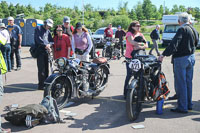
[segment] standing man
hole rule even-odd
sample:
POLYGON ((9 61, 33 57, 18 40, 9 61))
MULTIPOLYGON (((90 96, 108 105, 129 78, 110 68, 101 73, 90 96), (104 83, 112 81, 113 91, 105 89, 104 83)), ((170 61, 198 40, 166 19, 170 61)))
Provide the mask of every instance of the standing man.
POLYGON ((62 26, 64 34, 66 34, 71 38, 72 38, 72 34, 74 30, 74 28, 71 24, 70 26, 70 18, 67 16, 66 15, 63 19, 63 25, 62 26))
POLYGON ((49 71, 49 66, 48 62, 49 54, 48 54, 51 50, 51 46, 53 43, 54 42, 49 29, 53 27, 53 20, 49 19, 48 18, 45 22, 44 20, 44 25, 39 26, 35 29, 34 38, 35 44, 37 48, 38 46, 38 53, 39 53, 37 58, 38 76, 38 90, 43 90, 44 88, 44 82, 47 77, 48 77, 49 71))
POLYGON ((152 39, 153 45, 149 53, 149 55, 152 55, 152 52, 155 47, 156 53, 157 51, 157 56, 160 56, 160 54, 158 50, 158 42, 160 39, 159 33, 160 25, 156 25, 156 29, 153 30, 150 35, 151 39, 152 39))
POLYGON ((178 101, 177 102, 177 107, 170 110, 173 112, 183 113, 187 113, 189 111, 187 110, 192 110, 192 87, 193 73, 193 69, 195 62, 195 57, 194 53, 198 42, 199 40, 199 35, 197 31, 189 24, 189 15, 186 13, 181 13, 180 15, 179 13, 179 18, 178 22, 181 27, 178 30, 172 41, 168 47, 167 47, 159 58, 160 61, 162 61, 164 57, 164 56, 168 56, 172 55, 174 70, 175 84, 178 101))
MULTIPOLYGON (((63 26, 62 24, 63 33, 68 35, 70 37, 70 41, 72 38, 72 33, 74 32, 74 28, 71 24, 70 26, 70 18, 67 16, 66 15, 63 19, 63 26)), ((74 51, 73 52, 71 48, 70 56, 72 56, 74 51)))
POLYGON ((106 29, 104 31, 104 37, 106 38, 107 37, 111 37, 112 39, 113 35, 112 24, 110 23, 106 29))
POLYGON ((126 34, 124 30, 122 30, 120 25, 119 24, 118 29, 115 34, 115 38, 119 38, 119 44, 121 47, 121 53, 123 57, 124 55, 124 48, 123 41, 124 37, 126 34))
POLYGON ((15 70, 20 70, 21 68, 21 60, 20 53, 21 49, 22 37, 22 32, 21 28, 17 25, 14 24, 14 18, 12 17, 8 17, 8 24, 7 28, 10 34, 11 48, 11 68, 13 71, 14 67, 14 53, 16 57, 16 58, 17 69, 15 70))

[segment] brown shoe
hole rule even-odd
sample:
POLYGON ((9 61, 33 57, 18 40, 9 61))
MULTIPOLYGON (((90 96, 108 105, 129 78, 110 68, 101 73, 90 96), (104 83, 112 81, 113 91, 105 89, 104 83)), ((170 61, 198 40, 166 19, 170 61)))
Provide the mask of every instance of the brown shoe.
POLYGON ((1 128, 2 132, 1 130, 1 133, 11 133, 11 129, 9 128, 7 129, 1 128))

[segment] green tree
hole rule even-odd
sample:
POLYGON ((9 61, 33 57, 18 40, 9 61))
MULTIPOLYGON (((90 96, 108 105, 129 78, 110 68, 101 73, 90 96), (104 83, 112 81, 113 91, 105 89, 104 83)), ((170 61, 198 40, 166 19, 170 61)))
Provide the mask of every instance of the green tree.
POLYGON ((142 5, 139 1, 136 6, 137 7, 134 7, 135 12, 138 20, 143 20, 145 18, 143 14, 143 10, 142 5))
POLYGON ((173 5, 173 7, 171 11, 172 14, 176 14, 174 13, 179 12, 179 9, 177 5, 175 5, 177 4, 173 5))
POLYGON ((5 14, 3 16, 7 18, 8 17, 10 16, 10 11, 9 13, 8 5, 6 1, 1 1, 1 5, 0 8, 2 9, 2 13, 5 14))
POLYGON ((119 15, 115 17, 114 17, 112 21, 112 25, 115 27, 117 27, 119 25, 121 25, 123 29, 128 29, 129 24, 131 23, 131 19, 126 15, 119 15))
POLYGON ((188 10, 184 7, 186 6, 180 5, 179 7, 179 11, 182 12, 186 12, 188 10))
POLYGON ((16 10, 15 6, 11 3, 9 6, 9 8, 8 8, 10 12, 10 16, 16 17, 16 10))
POLYGON ((132 8, 129 14, 129 18, 133 20, 137 20, 137 16, 134 10, 132 8))
POLYGON ((153 12, 152 8, 152 4, 150 0, 144 0, 142 5, 143 13, 146 19, 149 20, 150 20, 150 19, 152 16, 153 12))

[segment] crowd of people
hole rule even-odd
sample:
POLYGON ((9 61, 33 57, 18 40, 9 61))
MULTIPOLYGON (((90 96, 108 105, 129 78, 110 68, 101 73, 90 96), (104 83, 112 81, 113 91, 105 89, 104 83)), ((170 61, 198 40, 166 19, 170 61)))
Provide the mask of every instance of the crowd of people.
MULTIPOLYGON (((93 46, 93 43, 90 35, 87 29, 80 22, 76 23, 75 28, 70 24, 70 19, 67 15, 63 19, 63 24, 57 25, 52 36, 50 30, 53 26, 53 20, 49 19, 45 20, 43 25, 39 26, 35 29, 34 38, 35 44, 38 49, 39 53, 37 57, 38 77, 38 89, 43 91, 44 87, 44 80, 48 77, 49 73, 49 62, 48 64, 49 53, 53 50, 54 59, 57 59, 61 57, 75 57, 83 61, 89 62, 89 54, 93 46)), ((164 51, 161 55, 158 49, 158 40, 160 40, 159 33, 160 26, 157 25, 150 35, 153 45, 149 53, 150 56, 155 47, 156 52, 159 57, 158 60, 163 61, 164 56, 168 56, 172 55, 172 58, 174 73, 175 86, 177 98, 177 106, 175 109, 171 109, 172 112, 185 113, 192 109, 192 90, 193 68, 195 63, 195 59, 194 52, 199 39, 199 34, 192 26, 189 22, 189 15, 186 13, 181 13, 179 16, 179 23, 180 27, 177 32, 175 36, 168 47, 164 51)), ((21 64, 20 53, 22 38, 22 32, 19 26, 15 25, 13 17, 8 17, 8 24, 7 29, 4 23, 0 23, 0 33, 5 36, 7 40, 6 44, 1 46, 1 48, 6 64, 8 72, 14 69, 14 61, 13 57, 15 53, 16 59, 16 70, 21 70, 21 64)), ((146 48, 148 48, 148 44, 144 36, 141 32, 141 26, 139 21, 134 21, 129 25, 127 33, 124 31, 120 25, 119 25, 117 30, 115 34, 115 38, 119 38, 119 43, 121 47, 121 53, 127 59, 132 59, 132 52, 135 50, 141 50, 145 51, 146 48), (143 38, 144 42, 138 42, 134 39, 139 36, 143 38), (126 49, 125 56, 124 53, 124 47, 122 42, 125 37, 126 41, 126 49)), ((127 73, 124 84, 124 97, 126 100, 127 86, 130 79, 131 70, 128 66, 129 64, 127 61, 126 66, 126 71, 127 73)), ((105 37, 113 37, 112 23, 110 23, 104 32, 105 37)), ((0 99, 3 93, 2 77, 0 77, 0 99)), ((5 129, 0 128, 0 132, 4 130, 5 129)))

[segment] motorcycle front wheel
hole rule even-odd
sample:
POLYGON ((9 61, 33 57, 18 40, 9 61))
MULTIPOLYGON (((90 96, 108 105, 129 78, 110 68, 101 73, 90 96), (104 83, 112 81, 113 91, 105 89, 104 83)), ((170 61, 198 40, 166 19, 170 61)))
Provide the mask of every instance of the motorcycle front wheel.
POLYGON ((141 94, 138 94, 142 92, 138 90, 142 88, 138 87, 138 84, 137 87, 130 89, 128 89, 126 99, 126 109, 128 117, 130 121, 133 121, 137 119, 141 111, 142 104, 141 99, 141 94))
POLYGON ((60 77, 56 79, 52 85, 45 85, 44 93, 44 97, 48 95, 50 95, 56 100, 59 110, 60 110, 65 107, 70 98, 71 93, 71 89, 70 86, 71 88, 70 82, 63 77, 60 77))

